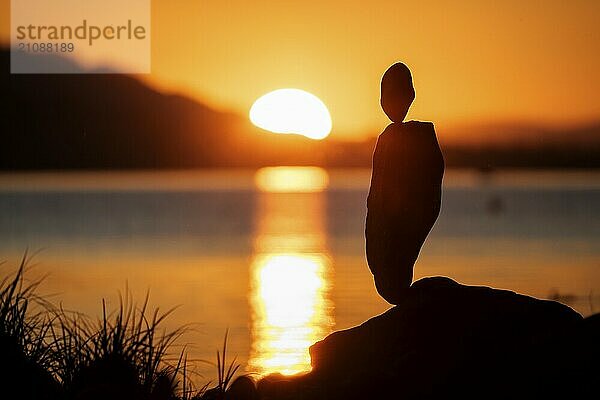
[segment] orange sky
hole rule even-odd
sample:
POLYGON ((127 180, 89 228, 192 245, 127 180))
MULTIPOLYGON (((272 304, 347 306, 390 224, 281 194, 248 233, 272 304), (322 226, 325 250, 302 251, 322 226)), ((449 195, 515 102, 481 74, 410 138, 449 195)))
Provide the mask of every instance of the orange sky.
MULTIPOLYGON (((284 87, 296 87, 314 93, 326 103, 332 114, 334 132, 355 135, 374 134, 387 123, 378 106, 378 85, 381 74, 389 64, 401 59, 413 69, 418 97, 409 117, 436 121, 438 126, 485 120, 521 120, 546 123, 584 122, 600 118, 600 0, 495 1, 475 0, 468 1, 330 0, 311 1, 221 0, 154 0, 152 4, 152 74, 147 78, 162 90, 183 92, 217 107, 246 114, 255 99, 268 91, 284 87)), ((0 0, 2 8, 1 39, 7 41, 9 0, 0 0)))

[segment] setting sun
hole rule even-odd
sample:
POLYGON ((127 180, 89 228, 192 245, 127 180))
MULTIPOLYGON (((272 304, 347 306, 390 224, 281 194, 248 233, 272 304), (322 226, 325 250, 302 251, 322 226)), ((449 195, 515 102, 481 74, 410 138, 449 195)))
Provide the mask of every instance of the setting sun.
POLYGON ((250 110, 249 117, 252 123, 258 127, 275 133, 288 134, 297 134, 319 140, 328 136, 332 127, 331 116, 325 104, 317 97, 303 90, 289 88, 276 90, 268 93, 256 100, 250 110))

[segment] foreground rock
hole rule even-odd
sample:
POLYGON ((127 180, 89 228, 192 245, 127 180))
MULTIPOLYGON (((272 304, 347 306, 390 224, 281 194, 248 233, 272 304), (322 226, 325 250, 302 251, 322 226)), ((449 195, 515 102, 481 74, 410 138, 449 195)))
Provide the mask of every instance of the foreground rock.
POLYGON ((352 329, 335 332, 311 348, 313 371, 308 375, 293 379, 268 378, 259 387, 264 398, 350 399, 387 398, 401 399, 467 397, 491 398, 540 397, 553 398, 561 393, 587 395, 598 376, 598 340, 600 336, 600 319, 596 316, 583 320, 580 315, 568 307, 556 302, 539 300, 508 291, 461 285, 447 278, 427 278, 414 283, 404 301, 388 311, 352 329))

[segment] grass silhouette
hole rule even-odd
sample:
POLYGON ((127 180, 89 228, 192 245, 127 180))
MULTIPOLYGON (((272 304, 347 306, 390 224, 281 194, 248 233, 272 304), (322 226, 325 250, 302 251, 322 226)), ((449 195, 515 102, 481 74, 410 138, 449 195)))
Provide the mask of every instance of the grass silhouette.
POLYGON ((49 366, 51 357, 50 349, 44 339, 51 327, 51 321, 46 312, 41 311, 31 312, 32 305, 49 305, 42 297, 36 295, 36 290, 43 279, 28 283, 24 280, 27 258, 26 254, 22 259, 19 267, 13 277, 6 277, 0 283, 0 336, 6 340, 12 339, 24 352, 28 359, 42 366, 49 366))
POLYGON ((47 339, 48 335, 52 328, 53 318, 47 311, 50 306, 46 300, 35 293, 42 279, 30 282, 24 279, 28 258, 26 253, 15 273, 4 278, 0 283, 0 355, 0 378, 4 381, 0 393, 0 397, 15 398, 55 399, 60 391, 60 387, 50 372, 56 355, 51 343, 47 339))
POLYGON ((103 299, 101 318, 94 319, 79 313, 56 307, 35 292, 42 280, 28 282, 25 278, 27 259, 25 254, 16 272, 0 282, 0 352, 6 356, 0 364, 0 381, 5 380, 4 386, 31 388, 30 393, 16 390, 14 396, 23 399, 104 399, 115 400, 126 399, 169 400, 224 399, 234 377, 240 366, 235 359, 227 366, 226 361, 228 332, 225 333, 222 351, 217 351, 216 365, 218 378, 215 387, 209 389, 210 383, 198 388, 193 385, 191 367, 185 346, 174 357, 173 350, 188 327, 184 326, 170 331, 163 329, 164 320, 176 309, 161 312, 158 307, 150 311, 148 291, 141 304, 137 305, 127 287, 119 297, 119 306, 114 310, 108 310, 103 299))
POLYGON ((216 364, 218 380, 216 387, 209 390, 205 387, 201 394, 200 398, 214 399, 219 400, 227 398, 227 392, 231 385, 234 376, 241 365, 235 363, 237 359, 235 356, 228 367, 226 360, 227 352, 227 348, 228 330, 226 330, 223 343, 223 347, 221 352, 217 350, 216 355, 217 362, 216 364))

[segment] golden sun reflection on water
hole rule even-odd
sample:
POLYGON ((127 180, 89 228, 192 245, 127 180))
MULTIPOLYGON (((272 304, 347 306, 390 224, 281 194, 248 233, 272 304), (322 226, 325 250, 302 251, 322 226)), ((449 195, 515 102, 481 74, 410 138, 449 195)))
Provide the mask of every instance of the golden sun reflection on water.
POLYGON ((320 192, 326 189, 329 183, 329 177, 327 173, 324 169, 317 167, 287 167, 281 166, 279 167, 267 167, 259 169, 255 175, 255 183, 258 189, 263 192, 286 193, 305 193, 320 192))
POLYGON ((311 167, 279 167, 259 170, 254 180, 261 191, 259 196, 253 259, 251 264, 250 301, 252 317, 252 347, 248 365, 249 371, 263 375, 276 372, 287 375, 306 372, 311 368, 309 350, 310 346, 330 333, 334 324, 333 307, 330 297, 332 267, 327 248, 324 215, 324 197, 321 191, 327 186, 328 176, 323 169, 311 167))
POLYGON ((253 345, 254 355, 249 362, 251 369, 261 374, 276 372, 288 375, 310 370, 310 357, 308 351, 309 347, 329 333, 332 321, 329 312, 327 270, 330 264, 323 254, 288 254, 263 255, 256 258, 252 279, 255 296, 251 299, 255 317, 254 324, 255 339, 253 345))

